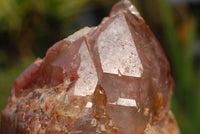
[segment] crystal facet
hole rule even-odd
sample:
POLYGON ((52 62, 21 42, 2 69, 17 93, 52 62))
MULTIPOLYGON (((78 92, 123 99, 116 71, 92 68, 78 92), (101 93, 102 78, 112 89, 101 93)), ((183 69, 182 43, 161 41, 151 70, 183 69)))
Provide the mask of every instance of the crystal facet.
POLYGON ((109 17, 103 19, 99 26, 91 28, 86 27, 66 38, 58 42, 48 50, 44 59, 38 59, 23 72, 14 82, 11 91, 8 104, 2 113, 2 134, 17 134, 24 133, 42 134, 46 133, 77 134, 168 134, 180 134, 175 120, 170 110, 170 103, 172 92, 174 85, 172 77, 170 73, 170 67, 165 55, 157 40, 136 9, 128 0, 121 0, 112 9, 109 17))

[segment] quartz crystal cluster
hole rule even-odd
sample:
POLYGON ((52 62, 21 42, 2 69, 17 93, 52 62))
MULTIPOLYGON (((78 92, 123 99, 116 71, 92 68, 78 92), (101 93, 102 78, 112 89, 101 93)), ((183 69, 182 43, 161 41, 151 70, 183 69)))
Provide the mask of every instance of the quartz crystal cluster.
POLYGON ((121 0, 111 10, 109 17, 104 18, 99 26, 90 28, 86 27, 66 38, 58 42, 49 49, 43 59, 38 59, 23 72, 14 82, 11 91, 8 104, 2 113, 1 126, 1 130, 2 134, 180 134, 175 120, 170 110, 170 102, 174 84, 170 71, 170 67, 165 55, 154 35, 138 12, 129 0, 121 0))

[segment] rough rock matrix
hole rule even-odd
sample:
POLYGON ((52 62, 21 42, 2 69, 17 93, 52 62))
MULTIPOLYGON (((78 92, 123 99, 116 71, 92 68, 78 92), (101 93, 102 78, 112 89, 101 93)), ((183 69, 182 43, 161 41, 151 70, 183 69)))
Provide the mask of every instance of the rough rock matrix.
POLYGON ((109 17, 104 18, 99 26, 91 28, 84 28, 65 39, 58 42, 49 49, 43 59, 38 59, 23 72, 14 82, 11 91, 8 104, 2 113, 1 130, 2 134, 179 134, 179 130, 173 115, 170 110, 170 101, 174 85, 170 70, 169 64, 164 53, 155 37, 138 12, 129 0, 120 0, 112 9, 109 17))

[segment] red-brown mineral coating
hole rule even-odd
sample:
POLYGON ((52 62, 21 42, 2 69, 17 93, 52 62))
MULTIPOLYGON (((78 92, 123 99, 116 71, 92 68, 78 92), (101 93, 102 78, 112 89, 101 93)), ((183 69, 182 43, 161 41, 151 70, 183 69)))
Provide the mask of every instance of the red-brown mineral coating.
POLYGON ((2 134, 53 134, 57 133, 66 134, 167 134, 180 134, 174 118, 169 108, 172 92, 174 85, 172 77, 170 73, 170 67, 165 55, 158 42, 149 28, 133 5, 127 0, 122 0, 112 8, 109 18, 104 19, 99 26, 92 28, 87 27, 64 39, 54 45, 48 50, 44 59, 38 59, 19 76, 15 81, 12 87, 8 104, 2 113, 2 134))

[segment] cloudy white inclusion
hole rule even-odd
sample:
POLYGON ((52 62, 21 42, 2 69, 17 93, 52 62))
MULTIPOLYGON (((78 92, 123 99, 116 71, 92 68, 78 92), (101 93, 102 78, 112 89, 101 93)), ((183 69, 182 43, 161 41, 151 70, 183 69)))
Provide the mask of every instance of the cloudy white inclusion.
POLYGON ((124 106, 131 107, 137 107, 136 101, 133 99, 121 98, 119 97, 117 101, 109 104, 116 105, 124 106))
POLYGON ((83 42, 79 51, 81 60, 80 66, 78 70, 79 79, 77 81, 75 85, 74 95, 81 96, 92 95, 94 93, 97 82, 98 81, 97 74, 95 67, 91 58, 85 42, 83 42))
POLYGON ((84 107, 89 108, 91 108, 93 104, 91 103, 93 102, 87 102, 86 106, 84 107))
POLYGON ((141 77, 143 71, 143 67, 137 52, 135 44, 132 38, 132 36, 125 18, 123 17, 125 16, 121 16, 116 18, 115 19, 100 35, 97 42, 98 42, 98 49, 102 66, 103 71, 106 73, 117 74, 124 75, 126 76, 141 77))

